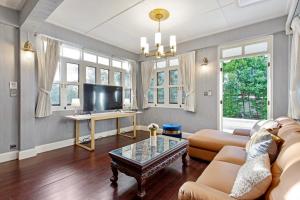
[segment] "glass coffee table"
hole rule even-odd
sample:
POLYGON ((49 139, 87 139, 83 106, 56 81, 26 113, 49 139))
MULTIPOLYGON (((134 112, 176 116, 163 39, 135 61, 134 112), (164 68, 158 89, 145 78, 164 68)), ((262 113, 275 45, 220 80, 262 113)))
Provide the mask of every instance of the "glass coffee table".
POLYGON ((118 171, 126 174, 126 175, 134 177, 137 181, 138 185, 138 189, 137 196, 142 198, 146 195, 145 188, 146 180, 160 170, 164 168, 172 163, 180 157, 182 157, 182 161, 184 166, 186 166, 186 162, 187 148, 188 143, 187 140, 166 136, 158 135, 160 136, 149 138, 127 146, 113 150, 109 154, 112 160, 111 163, 111 167, 113 175, 110 179, 113 185, 117 185, 118 175, 118 171))

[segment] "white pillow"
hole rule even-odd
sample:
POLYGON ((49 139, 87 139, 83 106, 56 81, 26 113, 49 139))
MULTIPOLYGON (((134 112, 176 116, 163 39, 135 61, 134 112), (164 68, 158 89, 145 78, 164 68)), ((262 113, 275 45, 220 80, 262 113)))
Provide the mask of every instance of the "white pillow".
POLYGON ((273 120, 261 120, 257 122, 256 122, 252 128, 251 128, 250 132, 250 136, 251 136, 263 128, 269 130, 271 130, 276 129, 280 127, 280 124, 277 122, 273 120))
POLYGON ((267 190, 271 183, 272 179, 272 175, 270 169, 270 162, 268 154, 264 154, 253 159, 247 160, 240 168, 230 194, 231 197, 238 199, 256 199, 264 194, 267 190))

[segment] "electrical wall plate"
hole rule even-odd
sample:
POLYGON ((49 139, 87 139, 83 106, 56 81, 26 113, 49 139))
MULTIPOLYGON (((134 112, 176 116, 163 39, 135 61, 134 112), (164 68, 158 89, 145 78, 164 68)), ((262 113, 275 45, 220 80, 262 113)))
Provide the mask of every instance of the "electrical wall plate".
POLYGON ((14 90, 18 89, 18 82, 16 81, 10 81, 9 84, 9 89, 16 89, 14 90))

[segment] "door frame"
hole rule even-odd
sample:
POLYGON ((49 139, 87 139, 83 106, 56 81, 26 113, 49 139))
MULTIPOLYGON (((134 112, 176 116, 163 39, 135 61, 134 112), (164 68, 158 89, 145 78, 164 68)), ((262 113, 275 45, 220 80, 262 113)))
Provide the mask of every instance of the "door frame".
POLYGON ((223 68, 222 63, 224 60, 237 59, 241 58, 257 56, 262 55, 268 55, 269 59, 267 70, 268 70, 267 83, 267 87, 268 109, 268 119, 272 119, 273 117, 273 35, 270 35, 266 36, 253 39, 237 41, 218 46, 218 69, 217 71, 218 75, 217 91, 218 89, 217 96, 217 112, 218 110, 217 116, 218 130, 223 130, 223 68), (264 42, 265 40, 268 44, 268 50, 265 52, 256 53, 244 55, 244 47, 250 44, 256 44, 254 43, 264 42), (222 50, 231 48, 235 48, 233 47, 242 47, 242 54, 243 55, 224 58, 222 58, 222 50))

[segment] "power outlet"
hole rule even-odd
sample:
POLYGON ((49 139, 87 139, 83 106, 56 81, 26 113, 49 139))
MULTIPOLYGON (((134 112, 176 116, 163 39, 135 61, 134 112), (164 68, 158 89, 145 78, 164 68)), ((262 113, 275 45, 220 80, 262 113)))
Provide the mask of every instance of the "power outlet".
POLYGON ((14 151, 17 150, 17 146, 15 144, 11 144, 10 147, 10 151, 14 151))

